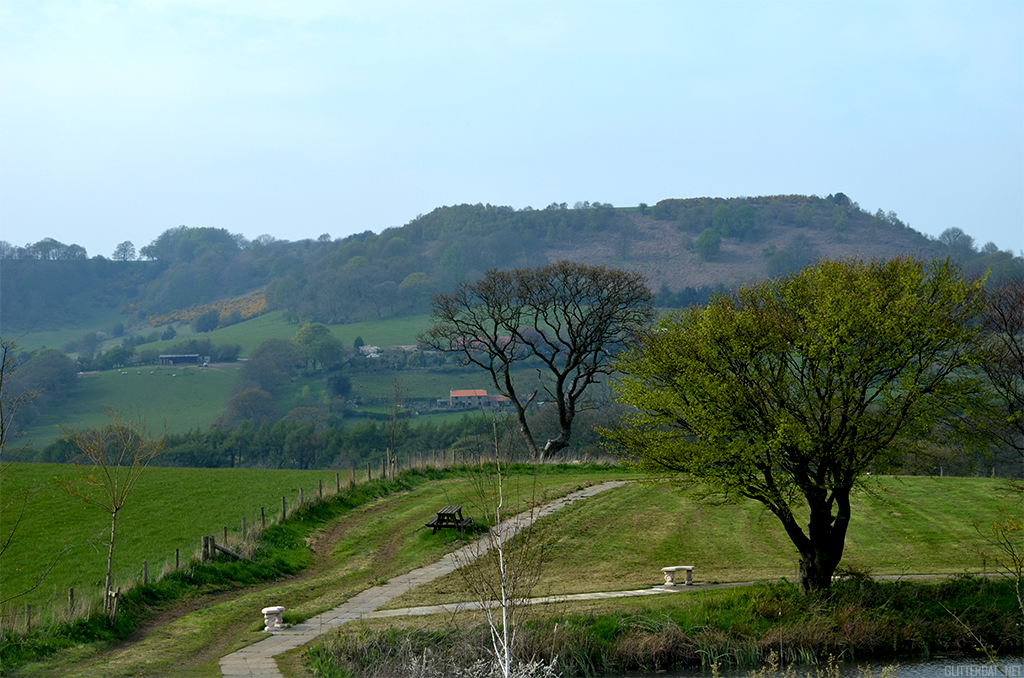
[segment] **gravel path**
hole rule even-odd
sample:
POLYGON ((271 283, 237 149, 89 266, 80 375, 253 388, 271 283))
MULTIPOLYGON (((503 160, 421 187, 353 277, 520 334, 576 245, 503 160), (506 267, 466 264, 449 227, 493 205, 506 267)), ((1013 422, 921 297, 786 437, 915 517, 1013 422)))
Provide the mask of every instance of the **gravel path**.
MULTIPOLYGON (((485 551, 489 541, 485 536, 432 564, 393 578, 383 585, 370 588, 356 595, 340 606, 272 635, 266 639, 220 658, 221 673, 226 678, 283 678, 276 664, 275 656, 299 647, 345 623, 364 618, 421 615, 454 610, 480 608, 480 603, 430 606, 382 611, 378 610, 391 600, 415 587, 455 571, 458 565, 467 563, 485 551)), ((516 515, 503 522, 499 527, 506 536, 511 536, 538 518, 549 515, 577 501, 625 484, 623 481, 611 481, 584 489, 533 510, 516 515)), ((657 587, 647 590, 572 595, 533 599, 530 603, 662 594, 676 590, 657 587)))

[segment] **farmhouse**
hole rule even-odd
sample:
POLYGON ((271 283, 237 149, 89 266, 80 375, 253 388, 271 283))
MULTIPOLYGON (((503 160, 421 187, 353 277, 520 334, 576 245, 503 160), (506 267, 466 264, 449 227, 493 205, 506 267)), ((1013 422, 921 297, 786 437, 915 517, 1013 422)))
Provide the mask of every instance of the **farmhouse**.
MULTIPOLYGON (((509 398, 501 395, 488 395, 485 389, 468 389, 466 390, 451 390, 447 405, 451 409, 501 409, 507 407, 511 402, 509 398)), ((441 400, 438 404, 444 404, 445 400, 441 400)))

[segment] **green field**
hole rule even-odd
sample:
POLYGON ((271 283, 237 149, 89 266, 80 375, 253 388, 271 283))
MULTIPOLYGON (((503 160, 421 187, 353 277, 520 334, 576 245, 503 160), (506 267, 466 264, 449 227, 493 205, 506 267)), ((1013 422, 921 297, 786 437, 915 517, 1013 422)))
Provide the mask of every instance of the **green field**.
MULTIPOLYGON (((119 583, 142 578, 142 562, 148 559, 151 573, 158 574, 165 564, 174 564, 174 550, 179 548, 182 560, 188 560, 199 547, 202 535, 223 535, 223 527, 239 532, 243 516, 250 527, 259 520, 261 505, 266 507, 268 520, 280 515, 282 495, 291 507, 297 504, 300 486, 308 499, 319 491, 319 481, 324 480, 325 490, 333 492, 336 484, 334 471, 156 468, 147 469, 119 517, 115 567, 119 583)), ((0 559, 0 587, 6 599, 8 592, 27 590, 42 566, 58 562, 41 587, 31 594, 16 600, 22 610, 27 602, 48 608, 52 601, 66 600, 68 588, 74 587, 80 596, 95 596, 101 588, 107 549, 100 542, 110 526, 109 516, 71 496, 57 486, 57 477, 74 477, 91 467, 43 464, 5 464, 0 493, 3 509, 1 524, 6 539, 20 509, 23 493, 31 490, 23 520, 17 527, 16 538, 0 559)))
MULTIPOLYGON (((238 364, 218 364, 210 368, 145 366, 82 374, 78 387, 66 404, 35 421, 13 447, 27 446, 40 450, 62 434, 61 425, 94 427, 105 423, 103 407, 122 409, 130 407, 147 414, 152 431, 162 431, 165 421, 168 433, 181 433, 211 427, 222 413, 237 375, 238 364)), ((486 373, 477 369, 441 371, 406 371, 352 375, 352 397, 359 396, 365 401, 362 410, 379 414, 390 413, 394 395, 394 380, 398 378, 404 399, 417 399, 418 421, 438 421, 463 414, 427 412, 423 405, 445 397, 454 389, 485 389, 493 393, 494 387, 486 373)), ((387 346, 414 344, 416 334, 427 327, 430 316, 420 315, 333 326, 330 330, 347 346, 351 346, 358 335, 368 344, 387 346)), ((284 322, 277 311, 243 323, 202 335, 216 344, 237 343, 243 345, 243 357, 268 338, 290 338, 297 329, 296 325, 284 322)), ((324 380, 315 375, 301 377, 286 386, 277 403, 282 414, 297 406, 306 406, 315 402, 324 388, 324 380)), ((184 332, 174 340, 147 344, 141 348, 166 350, 187 336, 184 332)), ((524 370, 522 375, 531 380, 535 372, 524 370)), ((31 346, 34 335, 25 336, 31 346)))
POLYGON ((226 403, 231 386, 237 378, 237 365, 219 365, 212 368, 149 366, 83 374, 79 378, 79 388, 66 404, 36 421, 12 447, 26 445, 41 449, 54 439, 63 435, 60 426, 95 427, 108 422, 102 410, 106 407, 121 410, 132 408, 146 414, 150 433, 161 433, 166 422, 167 432, 185 433, 194 428, 208 428, 218 418, 226 403))
MULTIPOLYGON (((282 311, 273 311, 247 321, 197 336, 188 325, 173 324, 178 334, 174 339, 144 344, 136 350, 154 348, 162 351, 184 340, 197 337, 208 339, 215 344, 235 343, 242 347, 242 356, 246 356, 262 342, 272 338, 290 339, 298 329, 298 325, 284 321, 282 311)), ((332 332, 346 347, 352 347, 355 339, 361 336, 366 344, 387 348, 391 346, 415 344, 417 334, 430 326, 430 315, 420 314, 347 324, 329 326, 332 332)), ((14 338, 21 347, 38 350, 47 347, 58 348, 66 342, 79 339, 88 332, 100 331, 118 322, 125 323, 127 335, 131 334, 147 336, 165 327, 155 328, 147 323, 133 324, 128 317, 111 310, 94 314, 88 322, 71 328, 52 331, 28 332, 14 338)), ((108 340, 101 345, 100 350, 106 350, 121 343, 123 337, 108 340)))
MULTIPOLYGON (((537 594, 629 589, 657 585, 662 565, 695 564, 697 580, 708 582, 750 581, 794 576, 797 554, 774 518, 754 502, 711 508, 696 505, 667 486, 634 483, 564 509, 541 524, 546 563, 537 594)), ((995 516, 1004 499, 998 480, 965 478, 878 478, 872 493, 857 496, 843 564, 884 574, 980 572, 982 561, 971 545, 976 541, 972 520, 995 516)), ((203 534, 221 534, 225 525, 237 531, 244 515, 252 526, 262 505, 275 516, 283 494, 294 504, 300 484, 311 497, 322 479, 331 491, 336 479, 331 471, 293 471, 149 468, 121 518, 116 568, 119 582, 141 577, 141 562, 148 559, 153 573, 172 560, 175 547, 182 549, 183 559, 195 551, 203 534)), ((14 464, 4 472, 2 492, 4 504, 24 488, 37 488, 15 543, 2 558, 4 590, 24 588, 35 568, 69 549, 42 588, 20 601, 46 606, 66 598, 67 587, 95 591, 104 573, 105 552, 98 543, 109 518, 54 488, 53 477, 78 471, 71 466, 14 464)), ((474 503, 469 481, 448 481, 382 500, 384 508, 373 519, 373 530, 383 531, 396 549, 409 554, 401 568, 419 563, 416 544, 426 538, 418 529, 439 503, 474 503)), ((603 478, 636 478, 623 469, 575 474, 570 468, 565 473, 538 475, 539 492, 563 493, 603 478)), ((458 576, 449 576, 394 601, 393 607, 464 599, 458 576)), ((369 556, 366 543, 356 541, 349 548, 369 556)), ((10 508, 4 515, 4 525, 10 525, 10 508)), ((354 535, 364 529, 353 523, 354 535)))

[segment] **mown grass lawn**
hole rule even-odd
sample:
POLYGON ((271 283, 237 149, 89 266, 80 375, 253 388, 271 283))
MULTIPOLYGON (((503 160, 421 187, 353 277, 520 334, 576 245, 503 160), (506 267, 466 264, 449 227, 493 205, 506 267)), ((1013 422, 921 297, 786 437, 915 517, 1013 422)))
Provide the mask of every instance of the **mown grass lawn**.
MULTIPOLYGON (((695 580, 703 582, 737 582, 784 578, 795 580, 798 554, 776 518, 754 501, 716 507, 700 506, 668 486, 633 483, 571 506, 540 522, 537 535, 544 554, 544 571, 534 595, 637 589, 662 583, 661 567, 672 565, 695 565, 695 580)), ((974 545, 979 541, 973 520, 990 521, 1007 502, 1000 480, 978 478, 880 477, 871 480, 871 492, 856 496, 842 565, 884 575, 981 572, 984 564, 974 545)), ((391 602, 390 608, 459 601, 466 594, 458 574, 436 580, 391 602)))

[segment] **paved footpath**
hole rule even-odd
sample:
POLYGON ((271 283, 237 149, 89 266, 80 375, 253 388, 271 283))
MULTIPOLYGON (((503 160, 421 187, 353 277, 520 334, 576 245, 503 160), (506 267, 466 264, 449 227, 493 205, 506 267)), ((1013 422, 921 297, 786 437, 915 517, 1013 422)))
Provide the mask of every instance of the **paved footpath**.
MULTIPOLYGON (((487 535, 449 554, 437 562, 393 578, 382 586, 375 586, 356 595, 340 606, 272 635, 268 638, 221 658, 220 663, 222 675, 226 678, 283 678, 276 664, 275 656, 299 647, 341 625, 357 619, 431 614, 481 608, 480 603, 466 603, 377 611, 388 602, 413 588, 450 573, 474 559, 487 549, 489 543, 487 535)), ((497 527, 505 537, 511 536, 538 518, 549 515, 577 501, 625 484, 623 481, 612 481, 584 489, 533 510, 511 517, 497 527)), ((662 594, 678 590, 657 587, 645 590, 571 595, 532 599, 530 603, 542 603, 662 594)))

